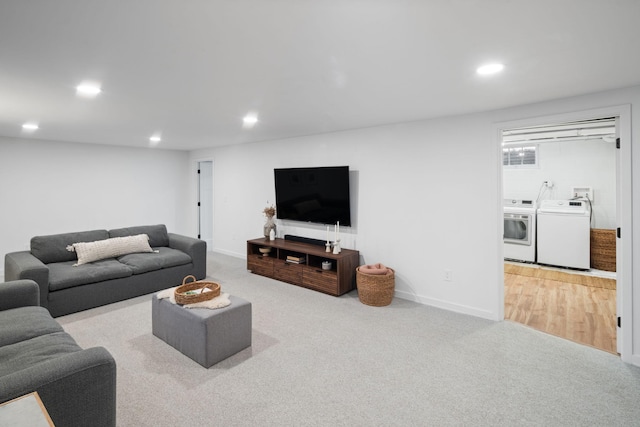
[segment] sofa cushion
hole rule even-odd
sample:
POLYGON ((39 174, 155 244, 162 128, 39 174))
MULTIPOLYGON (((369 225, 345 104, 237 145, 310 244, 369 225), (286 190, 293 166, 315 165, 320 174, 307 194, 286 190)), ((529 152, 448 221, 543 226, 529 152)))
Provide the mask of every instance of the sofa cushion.
POLYGON ((63 328, 52 318, 49 312, 46 308, 37 306, 30 306, 0 311, 0 347, 54 332, 62 332, 63 328))
POLYGON ((111 238, 92 242, 86 242, 74 243, 67 248, 68 250, 76 253, 78 261, 75 265, 78 266, 83 264, 133 253, 146 252, 153 252, 153 250, 149 245, 149 237, 145 234, 111 238))
POLYGON ((39 336, 12 344, 0 347, 0 377, 7 375, 62 356, 82 350, 70 336, 64 332, 55 332, 48 334, 39 336))
POLYGON ((37 258, 45 264, 69 261, 77 259, 75 253, 67 251, 67 246, 78 242, 88 242, 106 239, 110 236, 106 230, 94 230, 86 231, 33 237, 31 240, 31 253, 37 258))
POLYGON ((109 230, 109 237, 120 237, 141 234, 147 234, 149 237, 149 243, 151 247, 169 246, 169 239, 166 226, 162 224, 157 225, 152 225, 131 227, 109 230))
POLYGON ((119 257, 118 261, 130 267, 134 274, 139 274, 155 270, 188 264, 192 262, 191 257, 182 251, 166 247, 156 247, 157 253, 142 253, 130 254, 119 257))
POLYGON ((61 263, 53 263, 48 265, 49 269, 49 291, 55 291, 81 285, 89 284, 103 281, 131 276, 133 274, 132 269, 114 259, 107 259, 77 266, 74 266, 72 261, 61 263))

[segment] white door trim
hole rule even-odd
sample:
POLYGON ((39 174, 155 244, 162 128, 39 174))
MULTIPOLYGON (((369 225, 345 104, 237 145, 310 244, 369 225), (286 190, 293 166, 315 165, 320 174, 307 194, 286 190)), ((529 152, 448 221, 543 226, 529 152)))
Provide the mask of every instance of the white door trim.
MULTIPOLYGON (((496 164, 499 172, 498 193, 501 197, 497 201, 499 216, 499 230, 503 229, 503 215, 502 210, 503 196, 503 175, 501 143, 503 129, 532 126, 608 117, 619 117, 619 133, 621 141, 621 145, 619 153, 619 167, 617 171, 618 185, 617 209, 618 215, 618 225, 621 229, 621 237, 618 242, 617 261, 617 297, 619 313, 623 327, 618 329, 617 339, 622 343, 618 347, 621 351, 621 360, 640 366, 640 355, 633 356, 633 302, 632 298, 633 280, 632 249, 632 181, 631 134, 631 104, 606 107, 540 117, 528 118, 494 124, 494 133, 497 144, 496 164)), ((498 311, 499 319, 504 320, 504 280, 497 284, 496 294, 499 300, 498 311)), ((504 262, 502 257, 497 260, 499 277, 504 277, 504 262)), ((498 253, 503 254, 503 242, 502 235, 496 236, 499 247, 498 253)))
MULTIPOLYGON (((197 204, 200 200, 199 187, 199 178, 198 171, 200 167, 200 163, 206 162, 210 162, 212 166, 212 173, 215 174, 215 164, 213 158, 209 157, 193 159, 193 167, 194 169, 192 185, 195 190, 195 196, 194 225, 194 235, 198 237, 200 226, 199 221, 201 220, 199 217, 201 211, 197 204)), ((211 222, 212 232, 215 236, 215 220, 214 216, 215 202, 215 198, 212 194, 211 218, 206 219, 211 222)), ((213 251, 213 244, 209 245, 208 241, 207 251, 213 251)), ((214 243, 216 239, 212 237, 214 243)))

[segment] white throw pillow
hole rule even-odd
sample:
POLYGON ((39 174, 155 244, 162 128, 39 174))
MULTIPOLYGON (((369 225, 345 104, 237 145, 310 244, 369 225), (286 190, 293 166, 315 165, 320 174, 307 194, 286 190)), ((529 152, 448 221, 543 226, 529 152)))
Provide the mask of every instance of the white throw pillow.
POLYGON ((67 250, 76 252, 78 261, 74 266, 81 265, 103 259, 111 258, 132 253, 153 252, 149 244, 149 238, 147 234, 141 234, 137 235, 112 238, 91 242, 83 242, 77 243, 67 246, 67 250))

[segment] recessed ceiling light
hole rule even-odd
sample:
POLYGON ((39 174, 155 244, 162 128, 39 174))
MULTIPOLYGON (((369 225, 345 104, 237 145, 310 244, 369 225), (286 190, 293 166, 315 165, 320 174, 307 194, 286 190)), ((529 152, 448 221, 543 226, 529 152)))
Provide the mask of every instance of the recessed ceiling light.
POLYGON ((101 93, 101 89, 98 84, 85 82, 76 87, 76 91, 77 95, 85 97, 94 97, 101 93))
POLYGON ((504 65, 500 63, 490 63, 492 64, 488 64, 478 67, 480 68, 477 68, 476 72, 481 75, 489 75, 501 72, 504 68, 504 65))
POLYGON ((243 119, 243 127, 246 128, 252 128, 258 121, 257 115, 254 113, 248 113, 243 119))
POLYGON ((154 135, 150 137, 149 140, 152 146, 153 145, 157 145, 160 141, 161 143, 161 136, 158 135, 154 135))
POLYGON ((27 122, 22 125, 22 129, 26 131, 34 131, 39 129, 39 125, 36 123, 31 122, 27 122))

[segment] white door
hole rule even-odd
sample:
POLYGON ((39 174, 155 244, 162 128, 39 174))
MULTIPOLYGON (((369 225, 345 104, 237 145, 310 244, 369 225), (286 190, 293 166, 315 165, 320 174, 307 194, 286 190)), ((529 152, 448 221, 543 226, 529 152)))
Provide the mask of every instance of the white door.
POLYGON ((211 250, 213 246, 213 161, 203 161, 198 163, 198 238, 206 242, 208 250, 211 250))

